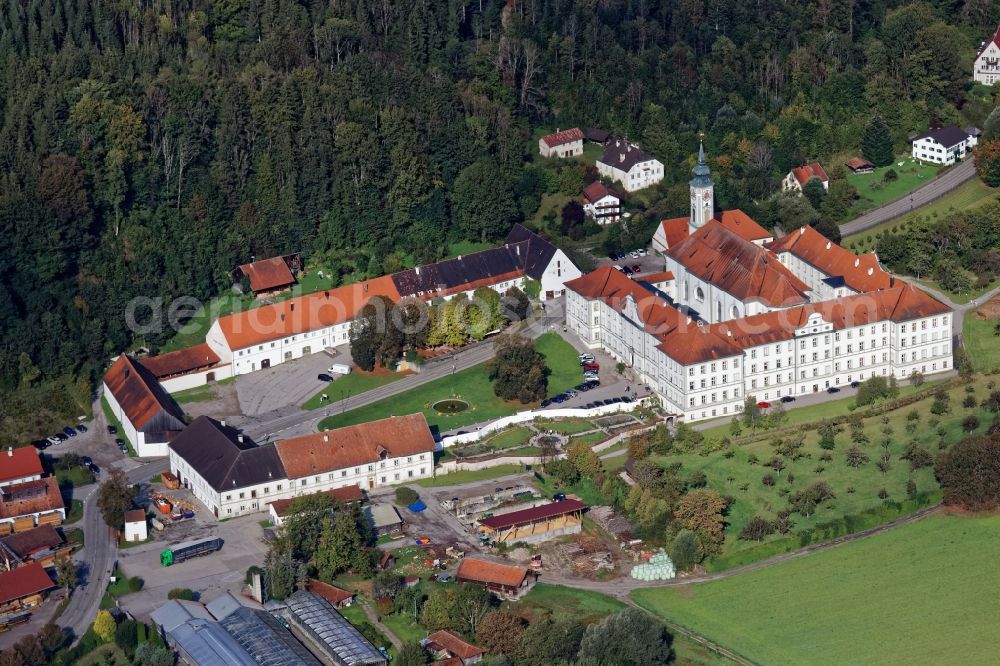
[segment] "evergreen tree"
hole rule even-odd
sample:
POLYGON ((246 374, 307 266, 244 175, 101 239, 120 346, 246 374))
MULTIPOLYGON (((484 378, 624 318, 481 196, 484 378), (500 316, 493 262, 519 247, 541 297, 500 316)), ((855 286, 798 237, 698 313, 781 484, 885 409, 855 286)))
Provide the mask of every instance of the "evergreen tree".
POLYGON ((894 162, 894 151, 892 141, 891 132, 881 115, 877 114, 870 119, 863 132, 861 142, 862 155, 876 166, 886 166, 894 162))

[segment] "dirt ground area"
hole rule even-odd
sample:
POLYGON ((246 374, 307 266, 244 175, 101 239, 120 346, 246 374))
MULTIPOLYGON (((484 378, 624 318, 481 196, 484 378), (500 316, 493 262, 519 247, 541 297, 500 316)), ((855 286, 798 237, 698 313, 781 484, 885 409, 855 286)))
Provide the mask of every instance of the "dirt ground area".
POLYGON ((981 320, 995 319, 1000 318, 1000 294, 998 294, 971 313, 974 318, 981 320))
POLYGON ((181 408, 193 418, 204 415, 217 419, 233 418, 242 414, 240 407, 237 389, 233 383, 227 384, 215 384, 212 388, 215 398, 184 403, 181 408))

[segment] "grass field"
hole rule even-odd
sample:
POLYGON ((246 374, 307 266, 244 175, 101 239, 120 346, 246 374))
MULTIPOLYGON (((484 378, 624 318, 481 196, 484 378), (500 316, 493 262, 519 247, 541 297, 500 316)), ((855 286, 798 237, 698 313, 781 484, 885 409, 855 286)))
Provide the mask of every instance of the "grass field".
POLYGON ((759 664, 899 664, 932 663, 988 664, 996 662, 996 635, 995 553, 1000 552, 1000 516, 981 518, 933 516, 891 531, 763 569, 715 582, 668 589, 633 591, 633 600, 663 617, 695 631, 759 664))
POLYGON ((521 465, 515 464, 507 464, 478 470, 472 470, 458 471, 430 478, 420 479, 413 482, 424 487, 437 487, 448 486, 465 483, 477 482, 517 473, 523 471, 521 465))
MULTIPOLYGON (((574 620, 584 623, 596 622, 608 615, 624 609, 625 604, 611 597, 595 592, 542 583, 539 583, 521 600, 514 605, 515 609, 534 617, 549 616, 557 620, 574 620)), ((687 666, 711 666, 730 663, 721 657, 679 636, 675 636, 673 644, 676 655, 675 664, 687 666)))
POLYGON ((90 484, 95 481, 94 475, 88 468, 81 466, 77 466, 67 469, 56 469, 55 474, 58 483, 60 487, 76 487, 90 484))
POLYGON ((82 500, 76 499, 72 499, 66 513, 66 518, 63 522, 64 525, 72 524, 78 522, 83 516, 83 504, 82 500))
MULTIPOLYGON (((776 455, 772 437, 764 435, 758 440, 726 451, 674 453, 653 458, 661 464, 681 463, 681 477, 686 478, 696 471, 704 472, 711 488, 734 499, 727 516, 726 539, 721 553, 705 563, 710 570, 721 570, 797 548, 800 544, 799 533, 850 516, 855 531, 892 519, 900 513, 914 510, 922 501, 908 501, 907 481, 913 479, 924 504, 940 499, 939 488, 930 466, 911 471, 908 461, 901 459, 909 442, 915 441, 934 456, 940 451, 942 440, 948 446, 965 436, 961 423, 967 415, 976 414, 980 423, 974 433, 984 433, 994 416, 982 407, 963 408, 964 386, 950 389, 950 412, 934 417, 930 411, 933 398, 929 396, 912 405, 888 413, 890 469, 882 473, 876 464, 883 452, 884 425, 880 417, 866 418, 864 431, 870 442, 860 447, 870 460, 856 469, 845 464, 845 450, 852 445, 849 427, 839 434, 829 462, 820 459, 826 452, 819 447, 819 436, 813 429, 806 433, 801 457, 795 460, 784 458, 786 466, 779 474, 765 464, 776 455), (737 539, 739 532, 751 516, 758 515, 771 520, 789 504, 789 495, 819 481, 826 481, 836 497, 820 504, 817 510, 808 517, 793 512, 794 527, 788 536, 772 535, 761 543, 737 539), (887 507, 879 494, 883 489, 891 500, 904 504, 900 510, 887 507), (908 414, 915 410, 919 416, 913 433, 907 432, 908 414), (763 485, 764 474, 769 474, 776 480, 773 486, 763 485), (751 455, 760 461, 752 464, 751 455)), ((978 404, 988 392, 986 379, 980 378, 973 383, 978 404)), ((825 416, 833 416, 837 412, 831 408, 825 416)))
POLYGON ((856 188, 861 198, 852 209, 852 213, 857 214, 895 200, 928 182, 939 172, 939 167, 919 164, 908 157, 900 158, 890 166, 876 168, 871 174, 856 174, 849 171, 846 176, 848 182, 856 188), (897 180, 889 182, 883 180, 885 173, 891 169, 899 175, 897 180), (898 162, 904 162, 902 167, 898 166, 898 162))
POLYGON ((999 319, 983 320, 974 318, 971 312, 967 312, 963 321, 963 341, 972 363, 977 371, 986 371, 1000 367, 1000 337, 996 336, 995 328, 1000 321, 999 319))
POLYGON ((302 406, 303 409, 312 410, 327 404, 360 394, 378 387, 401 379, 408 375, 400 373, 380 374, 368 373, 354 369, 350 375, 335 377, 333 381, 306 401, 302 406), (325 402, 321 401, 321 396, 325 393, 330 399, 325 402))
POLYGON ((996 190, 985 185, 977 179, 973 179, 940 198, 901 217, 887 222, 864 232, 843 238, 843 245, 859 251, 868 251, 872 249, 875 237, 880 233, 915 223, 920 218, 935 219, 953 212, 968 209, 982 204, 994 197, 996 190), (866 240, 870 237, 871 241, 866 240))
POLYGON ((218 394, 211 385, 203 385, 175 392, 170 395, 176 403, 181 404, 200 402, 217 399, 218 394))
MULTIPOLYGON (((496 419, 534 406, 504 401, 495 396, 484 365, 482 364, 425 384, 405 393, 378 401, 373 404, 323 419, 320 423, 320 429, 336 428, 374 420, 388 416, 423 412, 430 425, 444 431, 474 423, 496 419), (432 408, 433 403, 443 399, 456 396, 470 403, 471 409, 452 415, 440 414, 432 408)), ((580 382, 579 364, 575 350, 555 333, 546 333, 537 340, 536 347, 545 357, 552 372, 549 378, 549 393, 555 394, 580 382)))

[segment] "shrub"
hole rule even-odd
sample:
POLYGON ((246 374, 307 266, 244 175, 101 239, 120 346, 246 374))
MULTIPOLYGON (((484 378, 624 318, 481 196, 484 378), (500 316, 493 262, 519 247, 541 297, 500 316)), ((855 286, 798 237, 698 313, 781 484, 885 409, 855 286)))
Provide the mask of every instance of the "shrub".
POLYGON ((888 169, 883 176, 883 181, 888 183, 889 182, 897 181, 899 177, 897 172, 893 169, 888 169))
POLYGON ((1000 436, 985 437, 980 436, 965 438, 939 457, 935 467, 935 474, 942 487, 944 504, 960 506, 974 511, 995 509, 1000 503, 1000 436))
POLYGON ((966 395, 963 401, 963 407, 969 409, 974 409, 977 405, 977 401, 974 395, 966 395))
POLYGON ((196 594, 191 589, 185 588, 173 588, 168 592, 167 597, 169 599, 175 599, 191 601, 196 599, 196 594))
POLYGON ((773 474, 769 473, 765 473, 762 477, 761 481, 763 485, 769 487, 774 486, 775 482, 775 478, 773 474))
POLYGON ((963 419, 962 424, 962 428, 966 433, 970 433, 977 429, 980 424, 979 418, 975 414, 970 414, 963 419))
POLYGON ((888 492, 883 488, 879 490, 878 495, 879 498, 884 500, 888 498, 889 496, 888 492))
POLYGON ((418 493, 408 486, 401 486, 395 489, 395 495, 396 503, 401 506, 408 506, 416 502, 419 498, 418 493))
POLYGON ((750 518, 739 533, 738 538, 742 540, 755 541, 760 542, 768 535, 773 533, 775 529, 774 525, 769 521, 759 516, 754 515, 750 518))
POLYGON ((128 583, 127 585, 129 593, 134 593, 141 590, 144 582, 142 578, 138 577, 133 577, 128 579, 128 583))
POLYGON ((703 547, 697 535, 692 530, 680 530, 672 542, 670 553, 670 557, 678 571, 688 570, 700 562, 704 555, 703 547))
POLYGON ((132 620, 125 620, 116 628, 114 639, 115 643, 124 650, 127 654, 131 654, 137 645, 138 641, 138 636, 137 623, 132 620))

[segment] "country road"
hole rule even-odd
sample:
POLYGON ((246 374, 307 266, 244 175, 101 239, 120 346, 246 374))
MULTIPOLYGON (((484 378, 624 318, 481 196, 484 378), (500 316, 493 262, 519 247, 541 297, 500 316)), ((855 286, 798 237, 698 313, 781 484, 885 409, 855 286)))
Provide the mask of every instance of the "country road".
MULTIPOLYGON (((303 410, 295 405, 253 417, 233 419, 233 424, 258 441, 263 441, 265 435, 282 439, 311 433, 317 430, 319 421, 327 416, 345 412, 403 393, 430 382, 490 360, 494 356, 492 341, 487 341, 431 361, 422 367, 421 372, 342 400, 330 403, 322 408, 314 410, 303 410)), ((562 298, 546 302, 546 309, 544 315, 529 324, 522 334, 535 338, 563 323, 563 304, 562 298)))
MULTIPOLYGON (((99 609, 100 601, 107 587, 110 574, 117 556, 117 547, 111 530, 104 522, 100 511, 97 506, 97 483, 84 499, 83 527, 85 535, 85 547, 74 556, 80 564, 80 579, 86 583, 75 589, 66 608, 57 621, 60 626, 71 629, 75 639, 83 635, 94 620, 99 609)), ((168 460, 163 459, 141 465, 125 472, 131 484, 144 481, 169 469, 168 460)))
POLYGON ((868 212, 852 221, 840 225, 841 236, 845 237, 866 231, 886 222, 901 216, 915 209, 928 204, 970 180, 976 176, 974 161, 970 158, 928 182, 908 195, 868 212))

